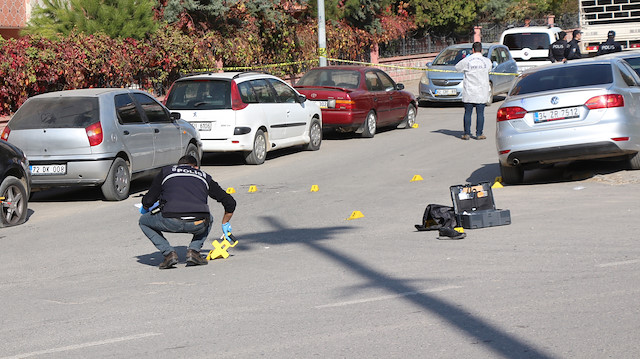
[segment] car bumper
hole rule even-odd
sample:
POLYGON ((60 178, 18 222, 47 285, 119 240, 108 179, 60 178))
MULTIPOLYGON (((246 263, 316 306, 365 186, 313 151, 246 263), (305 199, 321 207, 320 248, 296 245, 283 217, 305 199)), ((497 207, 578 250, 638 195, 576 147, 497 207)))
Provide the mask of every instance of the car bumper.
POLYGON ((508 154, 502 155, 500 161, 503 165, 512 166, 517 164, 522 165, 533 163, 538 163, 542 164, 576 160, 586 160, 621 156, 635 153, 635 151, 622 148, 612 141, 604 141, 585 144, 570 145, 509 152, 508 154))
POLYGON ((102 184, 105 180, 112 163, 114 159, 109 159, 74 161, 63 160, 47 161, 36 160, 30 161, 30 165, 61 164, 66 164, 66 174, 62 175, 31 175, 32 188, 38 188, 58 186, 93 186, 102 184))
POLYGON ((462 91, 457 87, 436 87, 420 84, 419 99, 420 101, 437 102, 462 102, 462 91), (436 95, 436 90, 456 90, 456 95, 447 95, 446 96, 436 95))
POLYGON ((322 124, 323 128, 340 127, 360 127, 364 122, 366 118, 368 112, 364 111, 333 110, 322 110, 322 124))

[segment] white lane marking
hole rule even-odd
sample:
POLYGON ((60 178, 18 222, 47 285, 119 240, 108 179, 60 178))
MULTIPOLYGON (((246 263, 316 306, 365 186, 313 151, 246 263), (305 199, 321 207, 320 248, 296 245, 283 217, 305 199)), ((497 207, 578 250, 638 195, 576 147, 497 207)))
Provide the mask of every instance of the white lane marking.
POLYGON ((615 266, 632 264, 640 262, 640 259, 636 259, 638 260, 630 260, 624 261, 614 262, 599 264, 598 263, 597 267, 610 267, 615 266))
POLYGON ((51 354, 56 353, 74 350, 95 346, 110 344, 126 341, 134 340, 149 337, 155 336, 162 335, 162 333, 142 333, 140 334, 124 337, 108 339, 100 341, 91 342, 50 349, 15 355, 14 356, 2 357, 0 359, 18 359, 47 354, 51 354))
POLYGON ((345 306, 350 305, 368 303, 370 302, 386 300, 404 297, 421 294, 422 293, 427 293, 445 291, 445 290, 463 288, 460 286, 442 286, 444 287, 439 287, 425 290, 408 292, 392 295, 383 296, 364 299, 334 303, 330 304, 321 305, 314 307, 317 309, 345 306))

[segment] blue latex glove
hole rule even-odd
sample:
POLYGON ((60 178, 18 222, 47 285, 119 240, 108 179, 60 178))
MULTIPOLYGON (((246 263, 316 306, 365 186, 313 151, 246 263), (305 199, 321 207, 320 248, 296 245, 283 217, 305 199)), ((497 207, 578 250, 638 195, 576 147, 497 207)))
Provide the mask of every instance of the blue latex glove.
POLYGON ((232 241, 229 237, 228 235, 231 234, 232 230, 232 228, 229 222, 227 222, 222 224, 222 228, 223 234, 226 240, 232 243, 232 241))
POLYGON ((149 209, 145 209, 144 206, 141 206, 139 210, 140 213, 143 214, 147 213, 152 210, 159 206, 159 201, 156 201, 149 209))

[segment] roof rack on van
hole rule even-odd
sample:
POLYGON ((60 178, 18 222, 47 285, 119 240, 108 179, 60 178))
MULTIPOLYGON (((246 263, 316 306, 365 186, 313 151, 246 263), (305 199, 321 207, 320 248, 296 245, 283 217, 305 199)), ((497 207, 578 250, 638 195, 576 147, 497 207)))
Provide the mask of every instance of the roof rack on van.
POLYGON ((187 73, 180 73, 180 78, 197 75, 206 75, 218 73, 217 71, 209 70, 204 70, 200 71, 195 71, 187 73))

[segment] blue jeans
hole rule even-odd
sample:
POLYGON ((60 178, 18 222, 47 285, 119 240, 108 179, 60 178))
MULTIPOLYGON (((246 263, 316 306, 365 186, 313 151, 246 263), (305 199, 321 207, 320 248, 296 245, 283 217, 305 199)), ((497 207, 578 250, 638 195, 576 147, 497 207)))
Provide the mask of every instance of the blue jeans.
POLYGON ((471 119, 472 113, 474 106, 476 109, 476 113, 477 117, 476 124, 476 136, 479 136, 483 134, 484 120, 484 111, 486 104, 464 103, 464 107, 465 111, 464 116, 464 135, 471 135, 471 119))
POLYGON ((199 252, 208 236, 213 218, 211 215, 208 221, 204 220, 182 220, 178 218, 165 218, 160 214, 152 215, 150 212, 142 215, 139 220, 139 226, 143 232, 151 241, 161 253, 165 256, 174 251, 174 249, 162 234, 162 232, 175 233, 189 233, 194 235, 188 248, 199 252))

